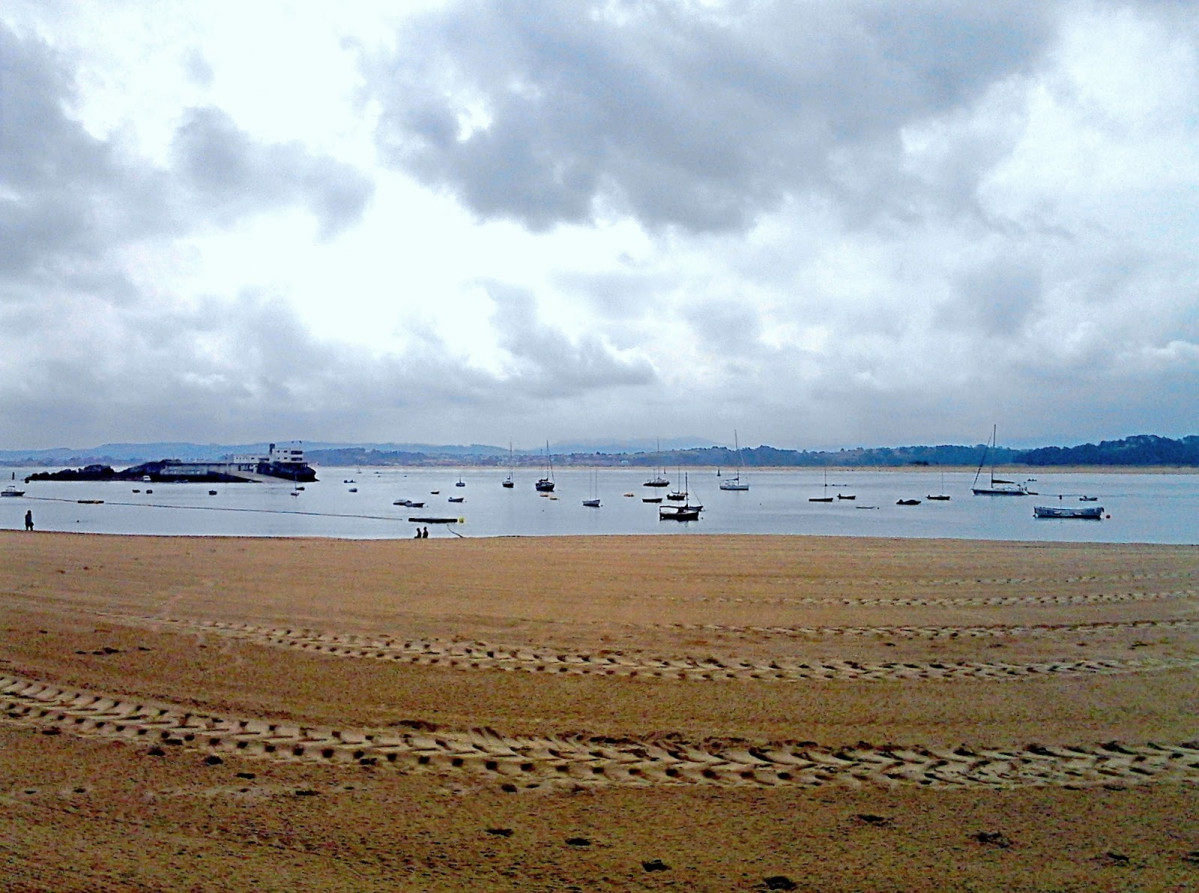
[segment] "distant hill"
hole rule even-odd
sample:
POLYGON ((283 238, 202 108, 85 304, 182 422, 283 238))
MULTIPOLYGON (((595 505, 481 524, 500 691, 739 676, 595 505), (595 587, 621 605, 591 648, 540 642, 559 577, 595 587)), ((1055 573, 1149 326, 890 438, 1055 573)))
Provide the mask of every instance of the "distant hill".
MULTIPOLYGON (((543 450, 510 451, 505 447, 489 445, 349 444, 302 442, 308 461, 317 466, 417 466, 424 465, 477 466, 539 466, 545 459, 543 450)), ((1049 446, 1024 451, 1001 447, 990 450, 988 462, 1040 466, 1170 466, 1199 467, 1199 434, 1177 440, 1153 435, 1137 435, 1125 439, 1067 447, 1049 446)), ((782 449, 766 445, 742 449, 740 460, 744 467, 822 467, 971 466, 982 460, 984 444, 855 448, 826 451, 782 449)), ((78 467, 95 464, 125 466, 162 459, 211 461, 237 454, 265 452, 267 442, 233 445, 162 442, 145 444, 107 444, 85 450, 64 448, 32 451, 0 450, 0 465, 78 467)), ((556 466, 714 467, 734 468, 739 458, 729 447, 696 444, 697 438, 663 440, 661 450, 635 441, 614 441, 585 444, 550 444, 553 461, 556 466)))
POLYGON ((1024 464, 1039 466, 1084 465, 1109 466, 1199 466, 1199 436, 1193 435, 1176 440, 1153 435, 1138 435, 1116 441, 1103 441, 1098 444, 1089 443, 1073 447, 1047 447, 1026 451, 1019 454, 1017 461, 1024 464))

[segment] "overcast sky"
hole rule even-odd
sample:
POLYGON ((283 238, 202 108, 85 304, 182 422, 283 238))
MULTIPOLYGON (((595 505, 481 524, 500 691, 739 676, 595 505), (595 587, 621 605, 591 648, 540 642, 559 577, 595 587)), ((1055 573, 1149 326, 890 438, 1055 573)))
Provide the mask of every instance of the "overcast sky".
POLYGON ((164 440, 235 442, 288 439, 537 445, 545 441, 692 436, 790 448, 984 442, 995 424, 1005 445, 1066 444, 1149 432, 1174 437, 1199 432, 1199 5, 1191 2, 967 2, 852 0, 565 0, 339 3, 6 0, 0 8, 0 448, 34 448, 164 440))

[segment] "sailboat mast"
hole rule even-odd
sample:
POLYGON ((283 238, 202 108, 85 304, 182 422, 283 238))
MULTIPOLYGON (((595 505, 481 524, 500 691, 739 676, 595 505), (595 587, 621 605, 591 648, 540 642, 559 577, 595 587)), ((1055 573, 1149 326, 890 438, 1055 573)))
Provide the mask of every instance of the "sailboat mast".
MULTIPOLYGON (((984 447, 984 452, 980 461, 972 486, 976 486, 978 478, 985 463, 991 446, 989 444, 984 447)), ((993 425, 992 443, 994 442, 997 431, 997 425, 993 425)))

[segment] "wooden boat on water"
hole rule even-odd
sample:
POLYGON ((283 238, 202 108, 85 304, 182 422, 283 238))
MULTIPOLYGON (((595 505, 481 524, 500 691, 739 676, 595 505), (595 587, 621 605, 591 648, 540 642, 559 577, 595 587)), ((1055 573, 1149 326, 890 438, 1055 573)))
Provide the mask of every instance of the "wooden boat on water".
POLYGON ((1034 506, 1034 518, 1061 519, 1075 519, 1102 520, 1104 511, 1102 506, 1069 507, 1065 506, 1034 506))

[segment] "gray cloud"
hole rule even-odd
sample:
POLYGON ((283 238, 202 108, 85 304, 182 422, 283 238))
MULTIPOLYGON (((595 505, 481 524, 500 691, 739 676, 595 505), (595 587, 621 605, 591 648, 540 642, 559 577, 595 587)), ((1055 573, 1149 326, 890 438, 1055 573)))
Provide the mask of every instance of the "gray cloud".
MULTIPOLYGON (((691 433, 792 447, 983 439, 996 420, 1007 438, 1094 439, 1151 430, 1172 436, 1194 432, 1199 386, 1194 189, 1196 14, 1194 5, 1129 3, 784 2, 512 4, 464 0, 405 22, 392 52, 364 60, 365 108, 385 163, 403 172, 374 197, 372 176, 296 142, 261 140, 251 121, 214 106, 180 108, 165 162, 136 157, 132 140, 95 136, 76 119, 74 59, 113 84, 138 73, 70 46, 81 37, 65 26, 55 46, 0 28, 0 410, 9 445, 136 439, 506 440, 516 437, 691 433), (257 231, 234 247, 227 235, 258 214, 314 220, 322 245, 313 280, 333 283, 326 306, 296 310, 285 287, 236 283, 202 300, 187 267, 224 279, 230 271, 204 267, 230 250, 278 249, 257 231), (482 281, 495 305, 494 317, 457 328, 443 306, 482 281), (330 319, 363 344, 332 342, 308 327, 310 318, 330 319), (454 201, 480 218, 514 221, 464 232, 454 201), (376 325, 410 346, 388 353, 366 330, 376 325), (349 260, 354 296, 337 292, 339 265, 349 260), (410 178, 450 199, 412 195, 410 178), (527 234, 574 222, 583 226, 540 237, 527 234), (403 201, 364 218, 368 202, 403 201)), ((229 73, 210 68, 210 45, 166 54, 215 103, 229 73)))
POLYGON ((644 359, 625 360, 619 357, 597 336, 587 335, 574 340, 540 321, 532 295, 524 290, 492 283, 487 290, 497 305, 492 320, 500 346, 511 356, 511 368, 506 380, 515 390, 540 397, 571 398, 585 392, 631 386, 645 386, 655 383, 653 367, 644 359))
POLYGON ((187 111, 176 132, 173 148, 176 167, 192 190, 196 203, 223 224, 263 209, 297 203, 310 207, 320 221, 322 238, 334 235, 359 219, 373 191, 372 181, 349 166, 326 158, 314 157, 298 144, 259 144, 252 140, 227 114, 216 108, 194 108, 187 111))
POLYGON ((383 107, 379 144, 390 161, 454 195, 481 216, 513 218, 532 228, 589 221, 609 210, 633 215, 647 226, 677 225, 695 231, 742 228, 789 196, 813 190, 879 204, 879 190, 913 189, 896 166, 899 128, 965 104, 998 80, 1028 69, 1044 50, 1050 31, 1041 5, 934 3, 752 4, 706 18, 679 4, 616 4, 620 17, 605 17, 612 4, 564 4, 543 0, 511 6, 475 0, 452 4, 400 32, 394 54, 372 61, 368 74, 383 107))
POLYGON ((370 179, 348 166, 309 152, 296 144, 267 144, 253 141, 222 112, 208 108, 187 110, 175 138, 175 170, 157 170, 92 136, 66 112, 74 98, 73 75, 68 62, 48 46, 34 39, 22 40, 0 23, 0 219, 0 273, 12 276, 35 275, 57 265, 75 272, 103 262, 106 251, 134 239, 184 233, 211 220, 226 225, 249 214, 297 204, 308 208, 319 220, 322 237, 332 236, 358 220, 374 189, 370 179))

